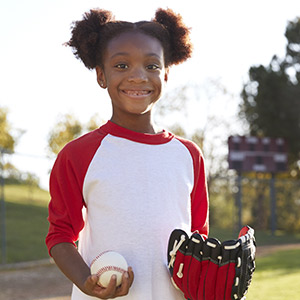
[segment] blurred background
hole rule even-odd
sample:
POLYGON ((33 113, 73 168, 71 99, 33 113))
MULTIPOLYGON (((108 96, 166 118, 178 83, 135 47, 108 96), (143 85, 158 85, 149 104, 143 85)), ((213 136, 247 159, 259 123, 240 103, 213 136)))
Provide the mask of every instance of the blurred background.
POLYGON ((84 12, 96 7, 112 10, 117 19, 133 21, 153 19, 157 7, 170 8, 179 13, 190 27, 194 50, 193 57, 181 65, 172 67, 165 93, 155 109, 155 119, 157 123, 177 134, 193 140, 200 146, 206 159, 206 168, 210 198, 210 212, 211 234, 223 238, 232 238, 241 224, 249 224, 256 229, 259 245, 291 244, 300 243, 300 4, 299 0, 271 1, 251 0, 205 1, 193 0, 184 2, 176 0, 156 1, 131 1, 27 0, 0 1, 1 20, 0 75, 0 170, 1 264, 6 264, 46 258, 47 254, 44 241, 48 226, 47 222, 48 188, 49 173, 58 152, 69 141, 98 127, 110 118, 111 110, 109 96, 97 85, 95 72, 86 69, 63 44, 69 40, 72 21, 81 19, 84 12), (284 142, 284 149, 271 151, 264 146, 269 141, 279 139, 284 142), (228 143, 230 136, 246 140, 244 146, 228 143), (278 159, 281 167, 270 167, 278 159))

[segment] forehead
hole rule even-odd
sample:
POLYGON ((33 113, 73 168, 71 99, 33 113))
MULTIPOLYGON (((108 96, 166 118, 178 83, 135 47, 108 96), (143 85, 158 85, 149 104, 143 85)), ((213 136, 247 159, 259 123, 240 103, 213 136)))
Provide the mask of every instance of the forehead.
POLYGON ((106 49, 108 56, 111 57, 116 55, 119 53, 124 53, 129 54, 138 52, 142 54, 147 54, 145 55, 153 54, 162 58, 163 58, 163 47, 158 39, 143 33, 135 31, 128 31, 130 32, 125 32, 111 39, 108 43, 106 49))

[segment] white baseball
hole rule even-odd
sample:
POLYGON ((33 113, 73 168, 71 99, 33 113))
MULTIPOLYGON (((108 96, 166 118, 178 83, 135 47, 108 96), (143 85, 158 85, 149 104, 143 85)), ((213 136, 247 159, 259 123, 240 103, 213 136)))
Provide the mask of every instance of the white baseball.
POLYGON ((121 285, 122 277, 123 273, 127 271, 128 265, 124 257, 120 254, 114 251, 105 251, 97 256, 92 262, 90 267, 92 275, 96 274, 99 278, 98 284, 103 287, 107 287, 110 281, 112 275, 116 275, 117 281, 117 286, 121 285))

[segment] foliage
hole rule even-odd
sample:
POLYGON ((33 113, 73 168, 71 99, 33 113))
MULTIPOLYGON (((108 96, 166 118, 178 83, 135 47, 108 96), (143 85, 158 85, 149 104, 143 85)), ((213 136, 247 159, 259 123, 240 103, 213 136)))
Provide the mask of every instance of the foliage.
POLYGON ((89 121, 86 125, 80 122, 74 115, 70 114, 66 114, 60 116, 58 121, 51 130, 49 134, 48 141, 48 148, 50 151, 50 153, 57 155, 62 148, 69 142, 73 140, 81 135, 85 132, 94 130, 100 126, 103 122, 103 120, 99 120, 99 118, 97 114, 91 117, 89 121))
POLYGON ((293 170, 292 174, 300 176, 298 161, 300 161, 300 18, 288 23, 285 35, 287 39, 286 56, 281 60, 275 55, 268 66, 252 66, 249 70, 249 80, 244 86, 242 92, 242 97, 243 101, 240 107, 240 117, 246 120, 249 125, 251 135, 274 137, 282 137, 287 140, 289 149, 289 158, 291 170, 293 170))
POLYGON ((7 152, 12 152, 14 151, 15 141, 11 133, 11 127, 8 121, 7 116, 7 110, 3 108, 0 107, 0 149, 4 150, 7 152))
POLYGON ((85 126, 87 131, 92 131, 96 129, 101 125, 99 124, 103 124, 104 122, 103 120, 99 120, 99 118, 98 114, 94 114, 85 126))
POLYGON ((58 153, 65 144, 70 141, 77 137, 81 134, 82 130, 82 126, 78 120, 73 116, 71 114, 67 114, 63 116, 62 116, 58 122, 51 131, 49 135, 48 141, 49 147, 52 152, 57 155, 58 153))
MULTIPOLYGON (((243 217, 243 222, 251 224, 258 230, 265 230, 270 228, 271 218, 270 208, 271 204, 270 187, 270 179, 257 175, 256 178, 243 178, 242 183, 242 195, 243 217)), ((277 224, 277 229, 286 231, 287 232, 299 232, 300 228, 300 224, 299 220, 300 216, 300 205, 299 200, 300 182, 294 179, 290 179, 276 178, 275 183, 276 214, 277 224)))
POLYGON ((3 176, 5 180, 5 184, 27 184, 31 186, 38 186, 39 184, 39 178, 34 174, 30 172, 22 172, 15 167, 14 165, 8 162, 9 163, 4 164, 3 169, 3 176))

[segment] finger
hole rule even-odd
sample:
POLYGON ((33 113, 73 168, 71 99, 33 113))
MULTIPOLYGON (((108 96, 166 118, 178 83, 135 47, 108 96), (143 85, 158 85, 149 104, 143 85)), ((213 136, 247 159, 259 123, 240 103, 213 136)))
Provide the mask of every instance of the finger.
POLYGON ((86 293, 89 295, 94 296, 101 296, 103 292, 104 288, 99 285, 98 283, 99 277, 96 275, 92 275, 88 277, 84 284, 85 292, 86 293))
POLYGON ((132 286, 134 279, 134 273, 132 267, 129 267, 128 270, 129 279, 130 287, 132 286))
POLYGON ((132 285, 134 278, 134 274, 131 267, 129 267, 127 272, 124 273, 122 277, 122 283, 120 287, 118 287, 117 291, 116 296, 124 296, 128 294, 129 290, 132 285))
POLYGON ((85 283, 84 282, 85 288, 86 288, 91 291, 92 290, 96 287, 94 286, 98 286, 101 287, 98 285, 98 281, 99 279, 97 275, 92 275, 88 277, 85 283))
POLYGON ((124 296, 128 294, 130 286, 129 277, 129 276, 128 272, 124 272, 122 277, 122 281, 121 285, 117 288, 116 296, 124 296))
POLYGON ((114 298, 115 298, 115 296, 117 288, 117 277, 116 275, 112 275, 109 283, 108 286, 101 291, 101 297, 105 299, 114 298))

